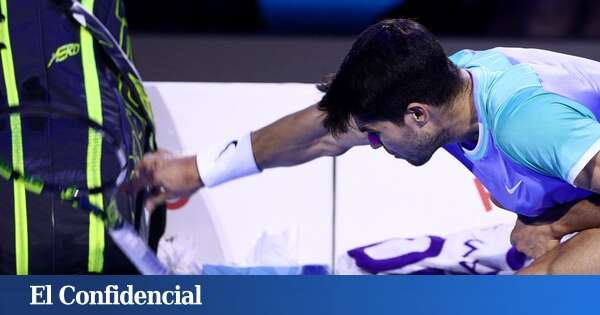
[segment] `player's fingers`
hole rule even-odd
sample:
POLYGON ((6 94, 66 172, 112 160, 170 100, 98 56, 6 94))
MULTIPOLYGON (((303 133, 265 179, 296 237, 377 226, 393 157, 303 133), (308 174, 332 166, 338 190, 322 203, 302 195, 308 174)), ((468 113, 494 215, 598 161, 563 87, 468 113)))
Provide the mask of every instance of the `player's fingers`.
POLYGON ((159 158, 160 154, 158 153, 147 153, 149 154, 145 154, 141 160, 137 162, 134 168, 134 174, 137 176, 145 176, 152 173, 156 168, 157 159, 159 158))
POLYGON ((127 182, 123 184, 121 188, 124 192, 129 193, 134 193, 144 188, 153 186, 157 186, 155 174, 157 158, 154 154, 146 154, 135 166, 131 178, 127 182))

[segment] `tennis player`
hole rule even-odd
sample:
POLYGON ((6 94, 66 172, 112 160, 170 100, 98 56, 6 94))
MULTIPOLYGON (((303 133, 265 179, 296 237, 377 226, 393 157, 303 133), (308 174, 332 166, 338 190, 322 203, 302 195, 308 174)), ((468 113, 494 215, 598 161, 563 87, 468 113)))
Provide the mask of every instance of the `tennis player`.
POLYGON ((594 194, 600 192, 600 128, 600 63, 577 57, 542 50, 518 48, 496 48, 484 51, 462 50, 448 58, 435 38, 418 23, 403 19, 383 21, 368 28, 357 39, 333 79, 322 87, 327 92, 319 103, 280 119, 270 125, 194 156, 176 157, 164 152, 148 155, 137 166, 140 175, 135 185, 154 185, 162 187, 162 192, 149 201, 148 206, 153 207, 170 198, 186 196, 205 186, 209 187, 273 167, 297 165, 319 157, 341 155, 353 146, 370 144, 374 149, 381 148, 398 158, 417 166, 426 163, 437 149, 442 147, 468 168, 486 186, 497 205, 520 215, 511 238, 521 251, 537 260, 521 273, 600 273, 600 251, 595 250, 600 244, 600 207, 596 204, 594 194), (561 237, 574 232, 580 232, 561 245, 561 237))

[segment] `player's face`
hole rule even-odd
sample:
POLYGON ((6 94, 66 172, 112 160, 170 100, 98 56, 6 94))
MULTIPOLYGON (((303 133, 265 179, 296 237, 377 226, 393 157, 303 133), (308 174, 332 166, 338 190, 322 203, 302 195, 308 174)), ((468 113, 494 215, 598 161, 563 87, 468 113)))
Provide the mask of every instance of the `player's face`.
POLYGON ((379 122, 362 123, 358 123, 360 130, 367 133, 370 144, 372 148, 377 149, 382 147, 390 154, 397 158, 405 160, 411 164, 416 166, 420 166, 427 162, 438 148, 442 146, 445 138, 443 132, 436 131, 434 128, 422 128, 410 123, 399 124, 389 121, 377 121, 379 122))

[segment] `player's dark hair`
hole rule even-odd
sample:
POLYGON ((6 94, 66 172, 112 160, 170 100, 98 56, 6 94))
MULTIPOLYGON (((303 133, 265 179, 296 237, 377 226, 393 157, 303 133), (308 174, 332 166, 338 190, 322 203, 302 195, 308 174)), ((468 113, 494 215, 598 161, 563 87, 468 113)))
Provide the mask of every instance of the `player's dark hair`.
POLYGON ((319 109, 327 113, 323 125, 334 133, 346 132, 352 116, 366 122, 386 120, 400 123, 410 102, 421 102, 436 106, 447 105, 459 92, 462 85, 458 68, 448 59, 442 47, 430 32, 417 22, 405 19, 389 19, 368 27, 356 40, 333 78, 319 87, 327 92, 319 103, 319 109))

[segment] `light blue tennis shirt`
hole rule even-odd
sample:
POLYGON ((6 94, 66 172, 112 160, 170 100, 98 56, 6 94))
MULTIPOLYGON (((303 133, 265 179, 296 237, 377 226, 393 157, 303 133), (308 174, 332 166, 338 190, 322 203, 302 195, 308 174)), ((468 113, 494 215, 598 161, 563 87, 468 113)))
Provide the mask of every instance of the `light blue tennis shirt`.
POLYGON ((477 144, 452 144, 444 146, 446 150, 464 164, 482 183, 503 208, 527 216, 537 216, 549 208, 589 196, 591 192, 573 187, 575 178, 600 149, 600 63, 591 60, 543 50, 516 48, 495 48, 487 51, 462 50, 451 56, 450 60, 460 68, 468 70, 473 80, 473 96, 479 123, 479 135, 477 144))

